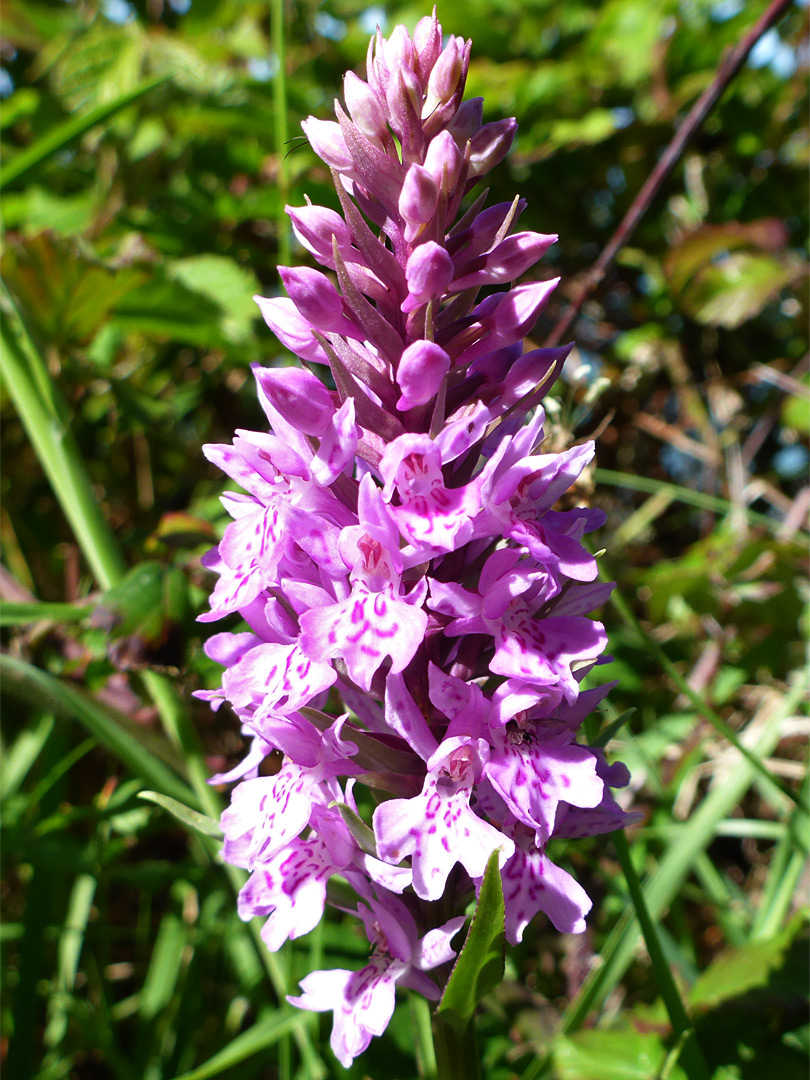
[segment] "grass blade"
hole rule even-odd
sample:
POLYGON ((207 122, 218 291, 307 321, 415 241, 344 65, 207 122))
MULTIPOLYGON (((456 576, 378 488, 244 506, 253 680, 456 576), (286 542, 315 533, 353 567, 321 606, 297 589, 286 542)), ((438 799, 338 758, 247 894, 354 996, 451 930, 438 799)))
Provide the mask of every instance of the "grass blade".
POLYGON ((97 887, 96 878, 86 872, 76 878, 72 889, 65 921, 58 945, 57 991, 50 997, 50 1011, 44 1037, 45 1045, 50 1048, 57 1047, 67 1031, 69 998, 74 988, 89 918, 97 887))
POLYGON ((141 791, 138 797, 154 804, 171 814, 187 828, 207 837, 221 838, 223 834, 218 822, 213 819, 194 810, 172 798, 153 791, 141 791))
POLYGON ((744 756, 746 760, 770 787, 777 789, 780 793, 805 811, 809 812, 805 795, 794 792, 771 773, 765 764, 755 753, 748 749, 722 717, 707 705, 701 696, 680 673, 653 636, 646 631, 618 592, 614 591, 611 597, 611 603, 642 646, 650 653, 675 684, 680 692, 688 698, 695 708, 716 730, 744 756))
POLYGON ((49 132, 15 155, 0 171, 0 186, 5 187, 14 183, 56 152, 62 149, 94 127, 107 121, 157 87, 168 81, 169 75, 163 74, 149 79, 112 101, 101 104, 84 114, 68 119, 52 128, 49 132))
POLYGON ((45 603, 23 603, 3 602, 0 606, 0 627, 20 625, 46 620, 60 622, 69 622, 78 621, 88 616, 93 608, 89 603, 77 604, 53 602, 45 603))
POLYGON ((199 1067, 176 1078, 176 1080, 205 1080, 220 1075, 228 1069, 267 1049, 289 1033, 302 1030, 309 1018, 307 1014, 290 1010, 257 1023, 252 1028, 233 1039, 225 1048, 199 1067))
POLYGON ((50 737, 55 722, 52 715, 46 714, 41 716, 36 725, 21 732, 8 752, 3 754, 2 767, 0 771, 0 799, 5 800, 16 793, 50 737))
POLYGON ((151 786, 184 803, 196 803, 194 792, 159 758, 142 743, 131 720, 101 706, 76 688, 30 664, 6 655, 0 655, 0 672, 3 676, 5 688, 40 706, 44 704, 58 714, 78 720, 86 729, 125 764, 135 776, 142 778, 151 786))
POLYGON ((670 968, 664 955, 655 925, 650 916, 640 883, 631 859, 627 838, 623 829, 613 834, 613 841, 648 952, 658 988, 665 1005, 674 1033, 682 1040, 680 1060, 690 1080, 708 1080, 710 1073, 695 1035, 694 1027, 688 1017, 670 968))

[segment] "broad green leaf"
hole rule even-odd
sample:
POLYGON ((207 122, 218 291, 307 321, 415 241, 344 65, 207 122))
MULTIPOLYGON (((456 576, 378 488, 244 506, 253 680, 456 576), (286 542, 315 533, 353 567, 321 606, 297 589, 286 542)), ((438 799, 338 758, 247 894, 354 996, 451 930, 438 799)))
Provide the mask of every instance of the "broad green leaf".
POLYGON ((666 273, 673 288, 680 292, 695 274, 719 256, 738 249, 751 247, 772 252, 782 249, 788 241, 788 234, 784 222, 777 218, 766 218, 746 223, 732 222, 721 225, 704 225, 693 232, 671 250, 664 264, 666 273))
POLYGON ((798 257, 791 255, 778 258, 768 255, 740 252, 730 255, 719 264, 706 267, 683 296, 683 306, 699 322, 733 329, 760 313, 768 302, 775 298, 780 290, 798 280, 806 271, 806 264, 798 257))
POLYGON ((56 195, 41 187, 33 187, 21 194, 13 194, 4 200, 3 218, 6 228, 19 228, 29 237, 46 230, 65 237, 81 234, 90 226, 97 211, 100 200, 96 192, 92 190, 65 197, 56 195))
POLYGON ((505 912, 498 850, 490 856, 481 886, 475 912, 464 946, 459 954, 437 1010, 445 1020, 458 1030, 464 1030, 472 1021, 477 1005, 484 996, 500 984, 504 971, 505 939, 505 912))
MULTIPOLYGON (((651 1032, 642 1033, 629 1026, 620 1030, 592 1030, 557 1038, 554 1044, 554 1062, 558 1080, 659 1080, 668 1055, 667 1049, 660 1036, 651 1032)), ((683 1070, 677 1066, 667 1073, 669 1080, 686 1080, 683 1070)))
POLYGON ((20 304, 21 312, 32 331, 51 346, 62 347, 73 343, 82 344, 91 338, 107 318, 112 307, 145 279, 145 271, 130 266, 113 271, 91 257, 76 242, 44 233, 27 239, 9 242, 1 261, 3 279, 20 304))
POLYGON ((138 797, 144 800, 155 804, 169 813, 188 829, 192 830, 204 836, 219 838, 223 835, 220 825, 216 820, 193 809, 173 798, 153 791, 140 791, 138 797))
POLYGON ((767 940, 750 941, 740 946, 722 953, 701 976, 690 992, 689 1000, 692 1007, 711 1008, 731 998, 739 997, 751 990, 767 985, 773 972, 782 966, 788 951, 803 927, 807 926, 807 914, 799 912, 782 932, 767 940))
POLYGON ((260 312, 252 297, 261 291, 261 286, 252 272, 225 256, 207 254, 174 260, 168 264, 168 275, 191 290, 204 296, 218 305, 222 312, 222 328, 227 337, 238 341, 248 337, 260 312))
POLYGON ((226 346, 227 340, 221 328, 222 308, 208 297, 191 289, 179 280, 173 280, 156 273, 151 280, 128 292, 115 307, 112 316, 112 324, 130 333, 136 331, 152 337, 164 338, 209 348, 226 346))

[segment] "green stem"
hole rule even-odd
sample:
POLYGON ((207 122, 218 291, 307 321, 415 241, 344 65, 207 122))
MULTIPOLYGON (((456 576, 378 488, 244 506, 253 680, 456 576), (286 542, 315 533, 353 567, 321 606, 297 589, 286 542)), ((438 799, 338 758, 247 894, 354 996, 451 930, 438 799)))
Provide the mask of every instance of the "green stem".
POLYGON ((480 1057, 473 1023, 461 1031, 447 1020, 444 1014, 433 1012, 433 1043, 435 1052, 437 1080, 483 1080, 480 1057))
POLYGON ((288 266, 291 260, 289 223, 284 206, 289 202, 289 168, 287 160, 288 124, 285 19, 285 0, 271 0, 271 19, 273 47, 277 65, 274 77, 274 120, 276 153, 278 164, 277 184, 278 200, 277 223, 278 237, 279 265, 288 266))
POLYGON ((663 1000, 675 1035, 682 1038, 680 1060, 689 1080, 708 1080, 710 1073, 695 1035, 694 1028, 688 1017, 670 968, 662 949, 658 934, 648 909, 639 880, 632 862, 626 835, 622 829, 613 834, 613 841, 648 952, 660 994, 663 1000))
POLYGON ((437 1070, 436 1053, 433 1040, 431 1021, 431 1010, 429 1002, 420 993, 412 992, 409 996, 410 1009, 413 1025, 415 1048, 418 1072, 420 1080, 437 1080, 437 1070))

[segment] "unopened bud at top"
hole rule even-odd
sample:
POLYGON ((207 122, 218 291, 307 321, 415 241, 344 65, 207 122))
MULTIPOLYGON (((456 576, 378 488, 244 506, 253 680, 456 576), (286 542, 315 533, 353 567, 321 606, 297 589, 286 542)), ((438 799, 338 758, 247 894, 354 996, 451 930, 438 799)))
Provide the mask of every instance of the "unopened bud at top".
POLYGON ((427 84, 430 73, 442 50, 442 32, 434 10, 433 15, 424 17, 418 22, 413 35, 413 41, 417 54, 418 74, 423 85, 427 84))
POLYGON ((427 117, 439 103, 449 101, 455 92, 462 75, 464 42, 461 37, 451 37, 446 47, 436 62, 429 77, 427 97, 422 112, 422 117, 427 117))
POLYGON ((385 111, 378 97, 372 89, 352 71, 348 71, 344 77, 344 96, 346 105, 353 122, 362 133, 372 139, 381 139, 387 133, 387 120, 385 111))

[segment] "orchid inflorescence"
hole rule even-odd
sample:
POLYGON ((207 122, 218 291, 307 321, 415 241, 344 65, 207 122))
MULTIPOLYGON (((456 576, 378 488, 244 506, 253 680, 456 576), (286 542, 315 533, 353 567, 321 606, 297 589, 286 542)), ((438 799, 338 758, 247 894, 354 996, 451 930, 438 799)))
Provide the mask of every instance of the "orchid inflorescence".
POLYGON ((591 903, 583 888, 545 854, 551 839, 611 832, 628 819, 609 790, 627 783, 627 771, 576 740, 581 723, 609 688, 579 689, 607 645, 603 626, 587 616, 610 594, 581 539, 605 520, 595 508, 553 509, 594 455, 593 443, 543 454, 543 401, 571 348, 523 350, 523 345, 557 280, 506 287, 535 264, 557 237, 515 229, 524 200, 484 207, 486 191, 463 210, 462 200, 508 151, 517 129, 514 119, 482 124, 482 99, 462 101, 471 42, 443 35, 434 12, 409 35, 402 26, 370 41, 366 83, 349 71, 335 122, 308 119, 302 126, 313 148, 332 170, 343 214, 313 204, 287 209, 298 241, 338 280, 309 267, 279 269, 289 298, 256 298, 268 326, 305 366, 253 369, 272 433, 237 431, 232 445, 206 445, 205 455, 245 490, 222 497, 233 520, 204 564, 219 575, 204 622, 239 612, 249 630, 211 636, 206 653, 225 667, 221 689, 199 692, 215 706, 229 701, 251 745, 244 761, 212 782, 238 781, 222 820, 225 860, 252 872, 238 899, 241 917, 266 916, 262 937, 271 951, 315 928, 328 902, 359 917, 372 949, 363 969, 311 972, 291 1002, 305 1009, 334 1011, 332 1049, 345 1066, 387 1027, 398 984, 437 1001, 468 900, 480 886, 491 853, 499 852, 507 940, 514 945, 539 910, 562 932, 581 932, 591 903))

